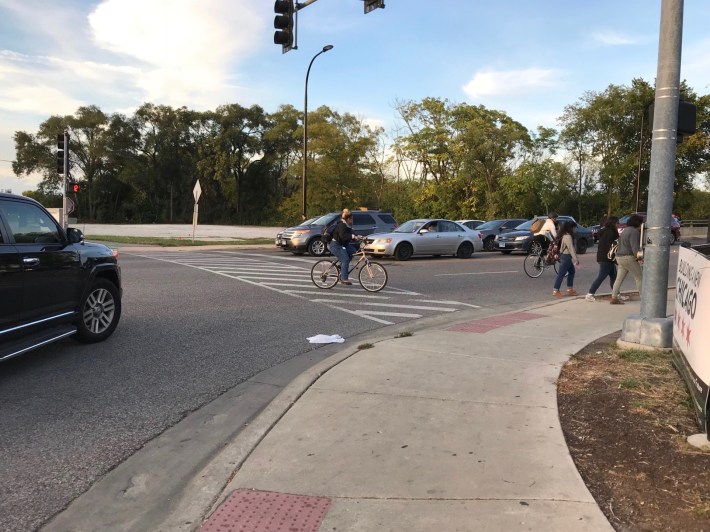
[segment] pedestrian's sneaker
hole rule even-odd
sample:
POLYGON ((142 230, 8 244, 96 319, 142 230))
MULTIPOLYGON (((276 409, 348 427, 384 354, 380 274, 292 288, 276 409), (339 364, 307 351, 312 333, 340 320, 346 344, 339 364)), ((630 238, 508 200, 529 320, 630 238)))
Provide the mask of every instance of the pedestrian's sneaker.
POLYGON ((620 294, 618 297, 619 300, 622 301, 626 301, 630 299, 630 296, 620 294))
POLYGON ((553 295, 555 297, 562 297, 562 293, 558 290, 553 290, 552 296, 553 295))
POLYGON ((585 300, 592 302, 596 301, 596 299, 594 295, 590 293, 589 293, 585 295, 585 300))
POLYGON ((610 300, 610 304, 615 305, 623 305, 624 303, 617 297, 612 297, 610 300))

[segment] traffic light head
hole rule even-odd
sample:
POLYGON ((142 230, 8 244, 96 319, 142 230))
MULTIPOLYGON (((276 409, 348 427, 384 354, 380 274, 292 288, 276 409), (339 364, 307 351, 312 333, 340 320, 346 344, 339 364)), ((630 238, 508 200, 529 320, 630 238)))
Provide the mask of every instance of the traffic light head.
POLYGON ((72 192, 76 194, 80 192, 80 185, 77 183, 72 183, 71 188, 72 192))
POLYGON ((274 43, 282 46, 282 53, 285 53, 292 49, 294 37, 293 33, 294 23, 294 16, 295 10, 293 0, 275 0, 274 9, 276 15, 274 19, 274 28, 277 30, 274 34, 274 43))
POLYGON ((64 134, 57 134, 57 144, 56 163, 57 173, 62 174, 64 173, 64 156, 65 142, 64 134))

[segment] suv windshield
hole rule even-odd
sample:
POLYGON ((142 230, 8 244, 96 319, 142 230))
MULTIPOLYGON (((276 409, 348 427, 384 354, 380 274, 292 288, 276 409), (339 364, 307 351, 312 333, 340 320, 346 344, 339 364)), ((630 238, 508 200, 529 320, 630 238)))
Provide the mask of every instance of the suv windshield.
POLYGON ((529 231, 534 220, 535 219, 533 219, 522 223, 522 224, 519 225, 514 229, 523 231, 525 230, 529 231))
POLYGON ((340 213, 331 213, 323 216, 322 216, 311 223, 314 225, 327 225, 334 221, 337 217, 341 215, 340 213))
POLYGON ((415 232, 423 226, 426 222, 422 220, 410 220, 399 226, 394 232, 403 233, 411 233, 415 232))

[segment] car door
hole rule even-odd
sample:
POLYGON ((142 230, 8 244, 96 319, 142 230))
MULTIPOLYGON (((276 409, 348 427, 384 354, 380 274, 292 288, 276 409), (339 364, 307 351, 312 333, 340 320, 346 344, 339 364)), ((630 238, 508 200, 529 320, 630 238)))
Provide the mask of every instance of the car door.
POLYGON ((418 231, 413 240, 415 253, 420 254, 439 254, 439 243, 438 224, 436 220, 425 224, 418 231))
POLYGON ((451 221, 441 220, 438 224, 439 233, 438 246, 439 252, 442 254, 455 254, 459 246, 464 240, 466 234, 463 229, 457 224, 451 221))
POLYGON ((36 203, 10 200, 3 203, 0 208, 8 224, 14 246, 17 250, 24 284, 23 296, 19 308, 21 321, 33 321, 73 311, 78 306, 81 286, 80 277, 81 271, 80 256, 74 245, 68 245, 62 231, 54 219, 36 203))
POLYGON ((374 233, 376 228, 376 222, 372 215, 365 213, 353 212, 353 232, 357 235, 368 235, 374 233))
POLYGON ((23 283, 21 273, 19 252, 9 241, 8 233, 0 215, 0 338, 0 343, 3 339, 4 331, 16 325, 19 317, 20 303, 23 299, 22 295, 23 283))

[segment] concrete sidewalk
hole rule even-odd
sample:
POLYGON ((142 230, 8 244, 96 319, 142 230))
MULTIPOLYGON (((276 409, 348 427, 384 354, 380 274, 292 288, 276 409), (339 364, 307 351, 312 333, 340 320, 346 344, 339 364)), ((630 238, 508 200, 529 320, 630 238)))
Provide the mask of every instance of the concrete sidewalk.
POLYGON ((459 321, 448 321, 407 336, 382 338, 368 346, 351 346, 300 376, 201 473, 160 530, 346 530, 351 531, 512 530, 612 530, 579 475, 567 449, 558 418, 555 384, 561 368, 570 356, 594 340, 621 329, 625 316, 639 312, 640 301, 612 307, 606 299, 593 303, 577 297, 498 316, 477 319, 475 311, 457 314, 459 321), (231 479, 220 492, 213 481, 219 477, 231 479), (202 525, 201 515, 215 511, 202 525))

